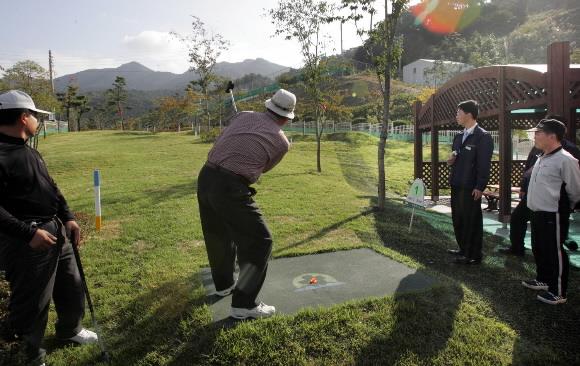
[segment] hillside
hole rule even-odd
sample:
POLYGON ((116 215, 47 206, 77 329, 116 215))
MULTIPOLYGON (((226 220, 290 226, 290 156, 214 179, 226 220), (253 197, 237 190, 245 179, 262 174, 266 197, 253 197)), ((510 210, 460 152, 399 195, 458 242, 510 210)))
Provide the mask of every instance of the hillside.
MULTIPOLYGON (((151 70, 137 62, 131 62, 115 68, 85 70, 74 74, 65 75, 55 79, 55 88, 59 91, 63 91, 71 81, 78 85, 81 92, 102 91, 109 89, 117 76, 123 76, 127 83, 127 89, 145 91, 156 91, 160 90, 183 91, 189 82, 197 79, 197 75, 191 71, 179 74, 151 70)), ((230 79, 237 79, 249 74, 255 74, 273 78, 288 70, 288 67, 272 63, 264 59, 259 58, 235 63, 223 62, 216 64, 215 71, 217 75, 230 79)))
MULTIPOLYGON (((498 63, 546 63, 546 49, 549 43, 556 41, 577 41, 580 37, 580 0, 490 0, 488 1, 471 1, 468 6, 477 8, 472 22, 450 34, 440 34, 429 31, 416 21, 415 17, 409 12, 402 15, 398 30, 402 37, 404 48, 402 64, 405 65, 420 58, 439 59, 470 63, 476 66, 498 63), (485 56, 482 61, 481 53, 485 56)), ((354 58, 360 62, 368 63, 369 59, 361 48, 354 53, 354 58)), ((575 48, 580 48, 580 44, 576 44, 575 48)))

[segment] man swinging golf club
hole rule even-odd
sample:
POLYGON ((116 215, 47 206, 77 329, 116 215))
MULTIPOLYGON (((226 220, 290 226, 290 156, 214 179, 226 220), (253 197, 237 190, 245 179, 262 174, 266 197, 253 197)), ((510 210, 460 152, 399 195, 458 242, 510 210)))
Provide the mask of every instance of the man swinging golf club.
POLYGON ((199 173, 197 191, 201 222, 212 275, 218 296, 226 296, 232 293, 231 316, 238 319, 267 317, 275 314, 275 307, 256 302, 257 297, 265 280, 268 262, 272 247, 272 236, 257 205, 252 198, 257 191, 249 185, 256 182, 260 175, 270 170, 277 165, 288 151, 290 144, 281 128, 289 120, 293 119, 296 100, 295 95, 281 88, 265 104, 266 112, 238 112, 231 118, 228 126, 218 138, 208 155, 207 161, 199 173), (237 282, 234 275, 236 256, 241 270, 237 282))
POLYGON ((83 344, 96 343, 98 338, 95 332, 82 328, 81 323, 84 313, 84 292, 71 241, 78 246, 80 235, 80 229, 68 207, 65 199, 50 176, 43 160, 38 152, 27 145, 27 140, 34 135, 38 127, 37 113, 49 113, 37 109, 31 97, 24 92, 13 90, 0 95, 0 269, 5 270, 11 293, 9 302, 8 331, 4 336, 10 340, 20 340, 24 344, 29 365, 44 365, 44 351, 41 346, 47 322, 50 302, 53 298, 58 318, 55 326, 57 338, 83 344))

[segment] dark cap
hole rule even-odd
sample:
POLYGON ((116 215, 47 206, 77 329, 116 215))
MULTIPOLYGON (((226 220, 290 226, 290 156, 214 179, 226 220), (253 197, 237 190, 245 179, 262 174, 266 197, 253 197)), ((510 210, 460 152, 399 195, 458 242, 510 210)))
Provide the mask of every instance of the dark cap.
POLYGON ((542 131, 546 133, 552 133, 556 135, 560 140, 564 137, 566 130, 566 126, 562 122, 555 119, 542 119, 535 128, 533 128, 526 131, 531 132, 542 131))

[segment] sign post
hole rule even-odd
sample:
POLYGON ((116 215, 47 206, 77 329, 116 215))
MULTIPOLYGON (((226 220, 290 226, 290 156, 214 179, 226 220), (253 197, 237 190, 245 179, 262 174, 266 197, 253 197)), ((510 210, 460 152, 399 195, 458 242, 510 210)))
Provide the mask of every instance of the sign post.
POLYGON ((423 181, 418 178, 413 183, 410 188, 409 193, 406 199, 407 203, 412 206, 412 214, 410 219, 409 230, 408 228, 409 234, 411 231, 416 207, 423 208, 427 207, 426 206, 424 196, 425 198, 425 186, 423 181))
POLYGON ((97 168, 94 171, 94 181, 95 203, 95 225, 96 231, 100 231, 102 222, 101 219, 101 205, 100 182, 100 172, 97 168))

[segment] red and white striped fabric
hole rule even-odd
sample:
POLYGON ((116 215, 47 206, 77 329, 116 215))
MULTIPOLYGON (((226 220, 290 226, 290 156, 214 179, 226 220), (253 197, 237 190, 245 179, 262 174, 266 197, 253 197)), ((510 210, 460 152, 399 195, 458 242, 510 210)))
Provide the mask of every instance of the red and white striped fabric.
POLYGON ((208 155, 208 161, 231 171, 246 178, 251 183, 255 183, 261 174, 270 170, 282 160, 283 156, 289 151, 290 143, 281 128, 276 122, 276 118, 271 112, 239 112, 231 118, 228 126, 218 138, 208 155))

